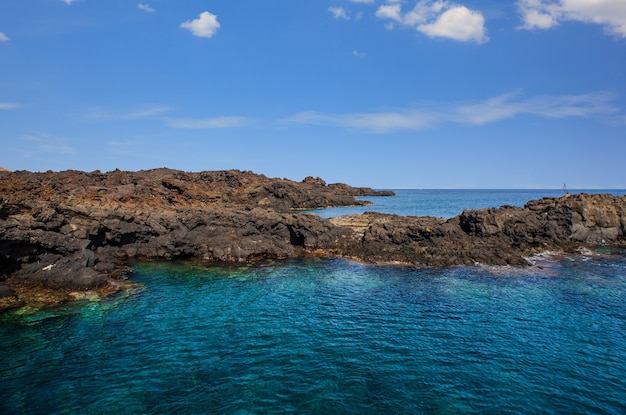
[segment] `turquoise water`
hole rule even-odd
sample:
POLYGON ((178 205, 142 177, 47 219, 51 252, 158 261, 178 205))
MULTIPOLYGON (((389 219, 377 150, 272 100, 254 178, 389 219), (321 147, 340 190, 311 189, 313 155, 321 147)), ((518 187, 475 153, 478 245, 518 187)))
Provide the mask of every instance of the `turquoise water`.
POLYGON ((437 269, 367 266, 343 260, 297 260, 246 268, 223 268, 168 264, 137 264, 133 278, 146 286, 141 291, 109 300, 76 305, 52 312, 0 317, 0 414, 158 414, 285 414, 481 414, 486 413, 623 414, 626 405, 626 254, 608 258, 592 257, 546 261, 542 268, 476 267, 437 269))
MULTIPOLYGON (((372 211, 408 216, 431 216, 449 218, 459 215, 465 209, 476 209, 506 205, 522 207, 529 201, 546 197, 560 197, 564 195, 563 190, 559 189, 502 190, 483 190, 461 189, 456 190, 450 189, 446 190, 428 189, 400 189, 395 191, 396 197, 359 197, 358 199, 371 201, 374 205, 363 207, 344 207, 310 211, 324 217, 333 217, 342 215, 372 211)), ((593 189, 595 190, 570 190, 570 193, 579 193, 583 192, 591 194, 600 193, 608 193, 621 196, 626 194, 626 190, 617 190, 613 189, 603 190, 593 189)))
MULTIPOLYGON (((55 310, 0 314, 0 415, 15 414, 453 414, 626 414, 626 251, 612 255, 543 259, 536 268, 468 267, 419 269, 365 265, 344 260, 298 260, 263 263, 253 267, 207 267, 176 263, 135 263, 132 279, 143 284, 140 289, 107 300, 79 303, 55 310)), ((416 195, 407 190, 395 198, 376 198, 376 208, 384 207, 394 213, 411 214, 412 209, 434 216, 447 216, 445 208, 455 209, 463 203, 511 204, 534 196, 507 191, 447 191, 416 195)))

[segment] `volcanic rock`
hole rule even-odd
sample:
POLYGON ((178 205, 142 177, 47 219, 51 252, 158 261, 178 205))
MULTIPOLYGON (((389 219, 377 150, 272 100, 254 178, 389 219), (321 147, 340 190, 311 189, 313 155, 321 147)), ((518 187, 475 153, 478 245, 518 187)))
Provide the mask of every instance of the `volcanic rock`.
POLYGON ((354 244, 348 244, 340 254, 372 262, 394 262, 415 265, 441 266, 464 265, 479 263, 498 265, 528 265, 527 257, 533 254, 549 251, 574 252, 582 246, 592 246, 607 245, 624 247, 626 231, 626 197, 616 197, 608 194, 600 195, 577 194, 559 198, 547 198, 528 202, 524 208, 506 206, 476 210, 466 210, 456 217, 449 219, 426 217, 406 217, 369 212, 362 215, 352 215, 330 219, 335 225, 352 228, 359 235, 354 244))
POLYGON ((525 256, 551 249, 572 253, 581 246, 608 245, 624 246, 626 219, 625 198, 608 195, 575 195, 529 202, 524 208, 504 207, 461 212, 456 218, 406 217, 373 213, 341 217, 330 220, 300 210, 326 207, 368 204, 353 197, 364 195, 393 195, 366 188, 354 188, 344 184, 327 184, 320 178, 307 177, 301 182, 273 178, 238 170, 190 173, 167 169, 135 172, 114 171, 106 173, 73 171, 36 173, 21 171, 0 173, 0 310, 35 301, 39 304, 85 297, 85 291, 106 295, 125 288, 128 260, 169 260, 182 259, 206 262, 247 262, 270 258, 279 259, 306 255, 343 256, 376 263, 397 263, 415 266, 445 266, 477 263, 520 265, 527 264, 525 256))
MULTIPOLYGON (((335 206, 364 205, 369 202, 355 200, 351 194, 362 194, 362 189, 351 191, 349 187, 341 186, 342 191, 337 191, 322 180, 308 178, 299 183, 284 179, 272 179, 251 172, 225 171, 190 173, 166 169, 136 172, 113 171, 108 173, 75 171, 36 173, 22 171, 0 174, 0 282, 8 287, 65 291, 110 290, 116 279, 125 278, 125 262, 130 259, 192 259, 210 262, 221 261, 235 262, 250 261, 262 258, 288 258, 338 245, 353 233, 349 228, 339 228, 316 215, 301 213, 297 210, 335 206)), ((371 188, 365 191, 376 194, 371 188)))

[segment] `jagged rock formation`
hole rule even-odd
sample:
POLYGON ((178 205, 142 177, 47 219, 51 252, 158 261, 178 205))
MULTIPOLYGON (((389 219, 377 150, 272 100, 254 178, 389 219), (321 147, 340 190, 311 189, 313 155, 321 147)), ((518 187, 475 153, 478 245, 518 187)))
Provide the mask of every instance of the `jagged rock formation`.
POLYGON ((352 188, 344 184, 327 185, 323 180, 310 177, 299 183, 283 179, 272 179, 249 172, 227 171, 188 173, 165 169, 137 172, 88 173, 76 171, 37 173, 26 172, 0 173, 0 298, 10 299, 33 288, 66 292, 95 289, 115 291, 126 270, 123 264, 129 259, 180 259, 191 258, 206 261, 249 261, 261 258, 286 258, 300 255, 303 250, 311 251, 339 244, 353 232, 349 229, 337 227, 313 214, 299 213, 295 210, 335 206, 368 204, 354 199, 354 195, 379 195, 375 190, 364 188, 352 188))
POLYGON ((573 253, 580 247, 605 245, 624 246, 626 231, 626 198, 609 195, 592 195, 581 194, 531 201, 523 208, 507 206, 477 210, 466 210, 456 217, 449 219, 426 217, 404 217, 374 213, 347 216, 331 219, 336 226, 352 227, 358 234, 358 242, 347 246, 342 254, 363 260, 381 262, 397 262, 415 265, 447 266, 480 263, 499 265, 528 265, 526 257, 543 251, 559 251, 573 253))
POLYGON ((571 252, 582 245, 614 244, 623 246, 626 224, 625 198, 606 195, 576 195, 530 202, 525 208, 505 207, 465 212, 449 220, 425 217, 407 217, 370 213, 327 220, 298 210, 322 207, 365 204, 353 198, 359 195, 393 195, 366 188, 354 188, 344 184, 326 184, 322 179, 309 177, 300 182, 269 178, 249 172, 231 171, 188 173, 166 169, 136 172, 113 171, 108 173, 69 171, 56 173, 0 172, 0 310, 28 303, 52 303, 80 297, 85 290, 98 290, 105 295, 125 288, 126 262, 131 259, 220 261, 237 262, 269 258, 286 258, 304 255, 340 255, 370 262, 391 262, 420 266, 460 265, 475 263, 522 265, 526 263, 524 257, 533 253, 548 250, 571 252))

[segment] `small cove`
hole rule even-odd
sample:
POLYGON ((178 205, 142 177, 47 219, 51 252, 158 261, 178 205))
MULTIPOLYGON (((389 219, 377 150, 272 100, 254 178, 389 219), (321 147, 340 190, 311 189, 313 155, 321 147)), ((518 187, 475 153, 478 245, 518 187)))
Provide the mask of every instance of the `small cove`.
MULTIPOLYGON (((370 266, 341 259, 269 261, 252 266, 203 266, 178 263, 134 263, 132 279, 142 285, 135 290, 106 300, 78 302, 58 309, 0 315, 0 413, 5 414, 153 414, 168 413, 201 414, 342 414, 383 413, 430 414, 623 413, 626 387, 622 374, 626 372, 626 256, 624 251, 603 251, 589 256, 543 258, 539 267, 466 267, 417 269, 391 266, 370 266)), ((522 205, 529 199, 551 195, 516 191, 433 191, 406 191, 393 198, 372 198, 374 205, 364 209, 409 215, 417 206, 419 214, 445 217, 462 202, 481 207, 505 204, 522 205)))

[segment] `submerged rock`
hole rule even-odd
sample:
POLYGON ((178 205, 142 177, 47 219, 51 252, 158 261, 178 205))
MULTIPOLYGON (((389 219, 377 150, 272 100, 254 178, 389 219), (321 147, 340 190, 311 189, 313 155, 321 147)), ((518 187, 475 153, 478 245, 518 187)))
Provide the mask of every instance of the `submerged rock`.
POLYGON ((24 306, 25 304, 18 296, 16 292, 4 284, 0 284, 0 310, 7 310, 24 306))

